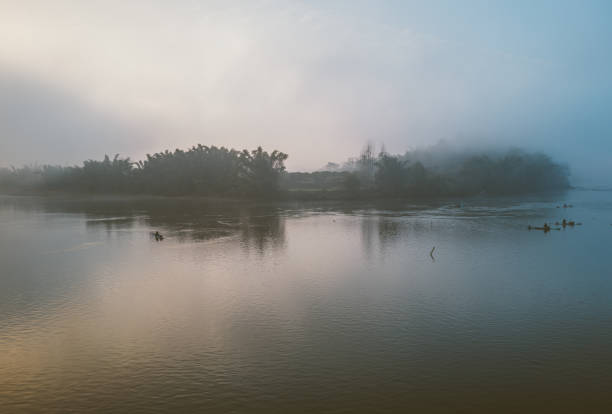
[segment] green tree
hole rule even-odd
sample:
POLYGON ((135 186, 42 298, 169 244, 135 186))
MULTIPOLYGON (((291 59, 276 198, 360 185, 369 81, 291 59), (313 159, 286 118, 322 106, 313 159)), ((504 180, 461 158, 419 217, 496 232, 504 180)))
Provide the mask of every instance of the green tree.
POLYGON ((407 170, 405 165, 406 163, 398 158, 385 153, 381 153, 376 163, 377 171, 376 169, 375 180, 377 190, 385 194, 393 194, 398 195, 404 192, 406 188, 407 170))
POLYGON ((270 195, 278 191, 281 173, 285 171, 284 161, 288 158, 287 154, 275 150, 270 154, 260 147, 250 152, 244 149, 240 155, 241 167, 241 178, 243 187, 248 193, 260 196, 270 195))

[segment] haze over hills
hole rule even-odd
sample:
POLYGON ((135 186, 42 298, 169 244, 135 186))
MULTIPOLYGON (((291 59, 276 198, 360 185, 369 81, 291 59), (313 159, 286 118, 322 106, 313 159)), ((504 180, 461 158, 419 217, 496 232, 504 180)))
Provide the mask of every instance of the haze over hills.
POLYGON ((359 152, 365 141, 386 145, 387 151, 397 155, 409 148, 426 148, 442 140, 462 148, 502 151, 515 147, 548 154, 571 165, 574 184, 610 184, 609 155, 612 151, 612 127, 608 114, 612 99, 612 53, 607 46, 612 39, 607 17, 612 13, 609 1, 479 2, 348 1, 330 2, 277 1, 199 2, 83 2, 26 0, 0 3, 0 165, 48 164, 75 165, 86 159, 98 159, 105 153, 119 153, 137 160, 162 148, 185 148, 196 143, 239 148, 278 148, 291 154, 286 167, 291 171, 314 171, 329 161, 339 162, 359 152))
POLYGON ((549 156, 516 150, 500 153, 452 153, 440 147, 424 151, 407 152, 403 155, 392 155, 383 150, 377 153, 372 145, 368 144, 358 157, 350 159, 342 165, 329 163, 330 170, 310 173, 287 172, 285 165, 288 155, 276 150, 268 152, 259 147, 255 150, 237 150, 200 144, 189 149, 159 152, 135 162, 117 155, 111 159, 107 154, 102 161, 88 160, 81 166, 66 167, 49 165, 6 169, 0 169, 0 190, 12 194, 36 194, 53 192, 91 194, 134 194, 176 196, 227 196, 237 198, 363 198, 462 196, 482 194, 503 195, 528 193, 567 189, 570 185, 568 167, 554 162, 549 156))

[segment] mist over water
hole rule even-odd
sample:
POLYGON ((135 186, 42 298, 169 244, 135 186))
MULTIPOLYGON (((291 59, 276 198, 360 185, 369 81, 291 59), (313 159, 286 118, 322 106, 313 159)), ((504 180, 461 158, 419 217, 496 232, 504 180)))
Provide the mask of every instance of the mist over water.
POLYGON ((480 0, 212 0, 150 1, 0 0, 0 413, 396 413, 612 413, 612 277, 612 118, 612 2, 605 0, 484 1, 480 0))
POLYGON ((518 199, 482 197, 431 202, 253 203, 213 203, 190 199, 0 198, 0 263, 0 412, 154 412, 189 411, 382 412, 418 409, 446 413, 450 408, 475 412, 510 412, 536 410, 561 412, 590 411, 605 412, 611 407, 608 392, 612 379, 609 372, 612 316, 609 247, 612 236, 612 193, 577 191, 518 199), (545 233, 527 230, 527 225, 564 219, 580 220, 583 225, 545 233), (157 243, 151 232, 160 231, 166 238, 157 243))

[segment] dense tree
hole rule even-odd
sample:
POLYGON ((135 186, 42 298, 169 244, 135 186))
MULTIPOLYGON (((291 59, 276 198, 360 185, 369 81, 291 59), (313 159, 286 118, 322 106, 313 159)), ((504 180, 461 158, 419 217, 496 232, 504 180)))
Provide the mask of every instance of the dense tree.
POLYGON ((359 176, 354 172, 352 172, 347 175, 346 176, 344 180, 344 186, 349 193, 353 195, 357 194, 360 190, 362 185, 359 176))
POLYGON ((178 149, 173 152, 165 151, 151 155, 147 154, 146 159, 136 164, 135 180, 143 191, 148 193, 174 195, 189 194, 214 195, 234 193, 238 192, 239 183, 240 157, 237 150, 199 145, 193 147, 186 151, 178 149))
POLYGON ((112 160, 106 155, 102 161, 86 160, 81 167, 58 167, 54 166, 32 167, 0 171, 0 190, 9 191, 61 191, 99 193, 137 193, 167 195, 269 195, 278 190, 281 173, 285 170, 284 162, 287 158, 286 154, 276 151, 269 154, 260 147, 252 152, 199 145, 186 150, 165 151, 151 155, 147 154, 146 159, 135 163, 128 158, 121 158, 117 154, 112 160))
POLYGON ((357 170, 355 171, 357 174, 362 187, 373 187, 375 178, 377 163, 377 159, 375 155, 375 150, 373 144, 367 143, 362 152, 357 162, 357 170))
MULTIPOLYGON (((340 172, 327 171, 326 174, 339 176, 344 174, 344 190, 351 194, 359 193, 364 196, 420 197, 429 196, 463 196, 483 193, 492 194, 516 194, 549 190, 565 189, 569 187, 569 171, 567 167, 554 163, 548 156, 540 154, 531 154, 517 150, 510 151, 504 154, 451 154, 439 152, 429 153, 421 151, 400 156, 395 156, 382 151, 376 159, 372 154, 372 146, 368 145, 359 158, 349 160, 344 166, 344 171, 340 172), (373 183, 368 182, 373 169, 374 173, 373 183)), ((300 180, 286 180, 294 183, 293 189, 306 188, 301 184, 309 180, 301 175, 300 180)), ((319 190, 328 190, 330 186, 320 185, 319 190)), ((327 182, 333 182, 332 178, 328 177, 327 182)), ((309 191, 314 189, 309 185, 309 191)))
POLYGON ((405 191, 408 184, 408 170, 406 167, 405 162, 396 157, 391 156, 385 153, 381 153, 376 163, 377 169, 375 175, 375 181, 377 189, 383 193, 388 194, 397 194, 402 193, 405 191))
POLYGON ((284 163, 288 155, 278 151, 268 153, 260 147, 252 151, 238 151, 221 147, 197 145, 187 150, 166 151, 146 156, 145 160, 134 163, 128 158, 105 156, 103 160, 86 160, 82 166, 69 167, 49 166, 0 169, 0 191, 19 192, 59 191, 97 193, 120 193, 174 195, 222 195, 260 197, 272 197, 280 191, 300 191, 304 194, 327 193, 365 197, 383 196, 388 197, 461 196, 483 193, 494 194, 515 194, 569 188, 569 169, 552 161, 548 156, 515 150, 502 154, 477 154, 457 156, 428 153, 408 153, 401 156, 391 155, 383 151, 375 158, 372 145, 367 145, 360 157, 343 164, 350 169, 342 171, 323 171, 312 173, 286 173, 284 163))
POLYGON ((275 150, 270 155, 259 146, 257 149, 250 152, 244 149, 240 155, 241 176, 240 177, 245 191, 255 195, 269 195, 278 191, 280 174, 285 171, 284 161, 288 158, 288 155, 275 150))

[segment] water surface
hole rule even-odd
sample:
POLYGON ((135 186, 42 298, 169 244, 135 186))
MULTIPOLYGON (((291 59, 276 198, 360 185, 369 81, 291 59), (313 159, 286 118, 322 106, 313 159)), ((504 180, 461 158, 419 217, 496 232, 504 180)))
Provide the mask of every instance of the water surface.
POLYGON ((185 199, 112 199, 0 197, 0 413, 23 412, 361 412, 607 412, 612 408, 612 192, 577 191, 522 199, 488 198, 428 202, 283 204, 217 203, 185 199), (582 226, 546 233, 527 230, 527 226, 565 219, 580 221, 582 226), (157 243, 150 233, 157 230, 167 237, 157 243), (571 209, 555 208, 565 203, 574 205, 571 209))

